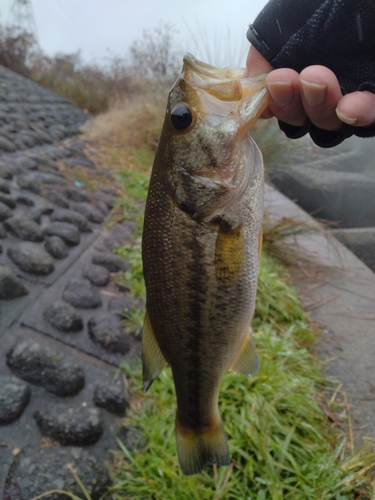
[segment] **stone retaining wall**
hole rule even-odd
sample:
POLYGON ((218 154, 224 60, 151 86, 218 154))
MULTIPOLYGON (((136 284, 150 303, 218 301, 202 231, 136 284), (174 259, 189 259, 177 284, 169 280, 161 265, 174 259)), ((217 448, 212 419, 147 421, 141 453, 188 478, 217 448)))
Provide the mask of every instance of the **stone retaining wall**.
POLYGON ((115 434, 131 447, 138 446, 142 441, 136 430, 123 427, 122 418, 129 404, 125 378, 116 369, 123 360, 129 361, 140 351, 139 331, 125 333, 124 313, 143 305, 129 294, 121 293, 116 284, 117 273, 129 269, 128 262, 112 253, 112 248, 131 242, 132 223, 128 221, 105 229, 118 190, 108 170, 102 171, 85 153, 89 145, 71 137, 87 119, 86 115, 67 101, 0 66, 0 498, 7 500, 26 500, 51 489, 68 489, 77 495, 82 494, 66 464, 72 463, 93 500, 102 495, 110 480, 103 460, 109 458, 109 450, 116 446, 115 434), (90 192, 76 177, 78 171, 103 178, 102 188, 90 192))
POLYGON ((375 272, 374 252, 375 226, 375 138, 365 139, 353 137, 336 147, 328 150, 319 148, 313 144, 310 138, 305 137, 289 144, 286 153, 281 152, 271 164, 267 165, 270 179, 277 189, 293 200, 306 211, 315 217, 335 223, 337 230, 332 233, 368 266, 375 272))
POLYGON ((78 133, 80 127, 87 119, 87 115, 82 111, 74 106, 67 100, 41 87, 35 83, 5 68, 0 65, 0 152, 13 152, 26 149, 60 140, 78 133))

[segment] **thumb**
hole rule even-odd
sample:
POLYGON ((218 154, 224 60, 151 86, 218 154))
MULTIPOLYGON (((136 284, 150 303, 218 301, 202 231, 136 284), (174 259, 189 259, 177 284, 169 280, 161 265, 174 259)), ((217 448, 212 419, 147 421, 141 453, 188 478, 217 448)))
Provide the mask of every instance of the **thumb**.
POLYGON ((255 76, 264 73, 268 73, 273 69, 269 62, 252 46, 250 47, 247 58, 246 64, 246 68, 244 72, 243 77, 244 78, 255 76))

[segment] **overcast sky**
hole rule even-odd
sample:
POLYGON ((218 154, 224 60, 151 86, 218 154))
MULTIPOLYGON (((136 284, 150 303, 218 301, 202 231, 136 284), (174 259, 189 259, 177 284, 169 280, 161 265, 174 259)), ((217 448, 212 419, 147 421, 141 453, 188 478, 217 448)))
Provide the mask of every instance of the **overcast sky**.
MULTIPOLYGON (((101 60, 110 53, 120 56, 125 55, 130 44, 141 36, 143 30, 152 30, 160 23, 172 22, 178 32, 176 39, 184 52, 190 52, 214 64, 235 66, 244 65, 248 44, 245 37, 248 24, 253 21, 268 0, 80 0, 31 0, 40 46, 49 55, 59 53, 71 53, 80 50, 85 61, 101 60), (196 41, 204 48, 205 54, 197 53, 196 41), (215 60, 206 53, 216 54, 215 60)), ((0 0, 1 23, 5 24, 10 20, 9 9, 18 0, 0 0)))

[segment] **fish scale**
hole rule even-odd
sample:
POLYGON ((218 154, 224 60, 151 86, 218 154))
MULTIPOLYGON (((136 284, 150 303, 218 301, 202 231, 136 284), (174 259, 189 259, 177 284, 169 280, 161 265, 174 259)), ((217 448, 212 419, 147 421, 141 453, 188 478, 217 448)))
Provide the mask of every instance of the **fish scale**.
POLYGON ((142 246, 142 251, 146 289, 146 315, 143 336, 143 371, 144 385, 147 390, 166 364, 171 365, 177 400, 176 425, 177 448, 181 469, 186 474, 198 473, 208 464, 228 465, 230 461, 227 442, 218 410, 219 387, 226 370, 232 369, 247 375, 256 371, 259 364, 251 333, 250 322, 254 312, 263 209, 263 165, 260 151, 247 133, 266 106, 264 77, 242 80, 238 70, 221 70, 197 61, 192 55, 186 55, 183 70, 169 95, 165 120, 154 162, 146 206, 142 246))

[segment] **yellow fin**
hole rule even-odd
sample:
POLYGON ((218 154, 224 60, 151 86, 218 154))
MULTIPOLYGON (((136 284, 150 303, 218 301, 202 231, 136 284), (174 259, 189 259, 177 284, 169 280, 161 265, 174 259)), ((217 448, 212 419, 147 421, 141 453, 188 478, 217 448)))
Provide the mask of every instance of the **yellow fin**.
POLYGON ((260 365, 256 347, 251 335, 251 328, 250 331, 246 336, 241 346, 238 354, 234 362, 230 368, 230 371, 234 371, 241 374, 246 375, 250 375, 258 371, 260 365))
POLYGON ((245 244, 241 226, 235 229, 228 228, 226 224, 222 222, 217 236, 215 252, 215 271, 217 279, 225 282, 225 284, 230 285, 235 284, 241 276, 243 272, 245 264, 245 244))
POLYGON ((179 461, 182 472, 186 475, 190 475, 200 473, 207 464, 229 465, 230 458, 226 436, 220 420, 208 428, 191 430, 187 429, 176 421, 176 439, 179 461))
POLYGON ((147 311, 146 313, 144 323, 142 338, 142 351, 143 373, 143 380, 144 390, 147 391, 152 383, 167 364, 167 363, 161 351, 154 334, 147 311))

